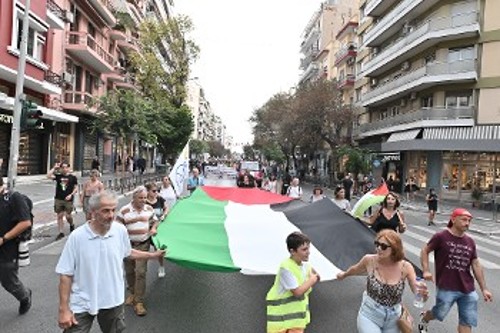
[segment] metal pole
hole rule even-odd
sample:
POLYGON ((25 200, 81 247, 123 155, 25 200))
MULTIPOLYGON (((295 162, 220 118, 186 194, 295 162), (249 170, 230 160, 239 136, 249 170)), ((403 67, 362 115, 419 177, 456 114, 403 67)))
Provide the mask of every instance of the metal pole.
POLYGON ((19 157, 19 145, 20 133, 21 117, 22 99, 24 98, 23 93, 24 77, 25 73, 29 27, 29 13, 31 0, 25 0, 25 10, 23 19, 22 32, 18 65, 16 85, 15 98, 13 113, 13 120, 11 132, 10 152, 8 170, 8 188, 13 190, 15 186, 15 182, 17 174, 17 169, 19 157))
POLYGON ((499 163, 500 161, 496 155, 495 158, 493 169, 493 177, 492 198, 492 214, 493 222, 498 222, 497 215, 498 213, 497 208, 497 204, 496 199, 497 193, 496 188, 497 190, 497 168, 499 167, 499 163))

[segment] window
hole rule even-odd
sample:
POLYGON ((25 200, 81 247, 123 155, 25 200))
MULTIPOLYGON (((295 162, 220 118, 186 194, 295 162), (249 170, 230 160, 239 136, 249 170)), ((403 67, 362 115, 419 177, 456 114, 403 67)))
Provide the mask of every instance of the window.
MULTIPOLYGON (((43 50, 45 43, 45 38, 42 34, 31 27, 30 26, 28 31, 27 48, 27 55, 33 59, 43 62, 43 50)), ((20 50, 21 46, 22 33, 23 25, 23 20, 20 18, 18 18, 17 23, 17 28, 14 32, 14 39, 16 42, 15 46, 16 50, 20 50)))
POLYGON ((468 91, 470 92, 458 92, 450 93, 446 95, 445 104, 446 108, 466 108, 470 106, 471 105, 472 97, 472 92, 468 91))
POLYGON ((421 98, 421 107, 424 108, 432 108, 433 106, 433 97, 431 96, 426 96, 421 98))
POLYGON ((362 101, 361 100, 361 88, 359 88, 355 90, 355 98, 356 102, 362 101))
POLYGON ((475 56, 474 47, 470 47, 449 49, 448 60, 450 62, 468 60, 474 60, 475 56))

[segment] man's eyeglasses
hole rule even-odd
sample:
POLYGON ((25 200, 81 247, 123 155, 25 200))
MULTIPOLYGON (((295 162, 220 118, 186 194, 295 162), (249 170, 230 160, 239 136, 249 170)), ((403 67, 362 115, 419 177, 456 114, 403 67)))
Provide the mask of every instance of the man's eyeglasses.
POLYGON ((380 241, 375 241, 374 244, 376 248, 379 248, 384 251, 389 248, 391 247, 391 245, 379 242, 380 241))

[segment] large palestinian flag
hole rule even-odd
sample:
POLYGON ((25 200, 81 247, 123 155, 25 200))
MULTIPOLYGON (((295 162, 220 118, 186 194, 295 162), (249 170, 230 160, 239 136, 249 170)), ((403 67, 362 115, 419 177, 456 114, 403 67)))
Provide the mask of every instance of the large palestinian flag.
POLYGON ((311 204, 295 201, 287 197, 255 189, 204 186, 199 188, 188 198, 179 201, 158 228, 158 233, 154 240, 157 246, 167 245, 168 249, 166 258, 180 265, 190 268, 224 272, 239 271, 248 274, 276 274, 280 262, 289 256, 286 246, 286 238, 290 233, 300 230, 312 239, 311 253, 309 261, 324 280, 334 279, 339 269, 345 270, 367 253, 373 253, 374 233, 363 224, 338 208, 334 203, 327 199, 311 204))

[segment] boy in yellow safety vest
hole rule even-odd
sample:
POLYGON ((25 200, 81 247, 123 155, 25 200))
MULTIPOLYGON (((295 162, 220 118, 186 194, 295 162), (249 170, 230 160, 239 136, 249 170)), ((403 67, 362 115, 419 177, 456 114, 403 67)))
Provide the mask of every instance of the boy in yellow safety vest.
POLYGON ((309 302, 309 294, 312 290, 312 286, 318 282, 320 278, 316 271, 307 262, 309 259, 311 241, 307 236, 299 232, 294 232, 287 237, 286 242, 290 257, 282 262, 272 287, 269 291, 266 298, 267 308, 267 333, 303 333, 307 325, 310 321, 309 302))

